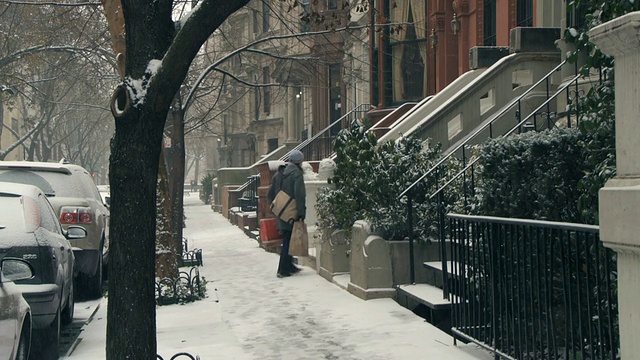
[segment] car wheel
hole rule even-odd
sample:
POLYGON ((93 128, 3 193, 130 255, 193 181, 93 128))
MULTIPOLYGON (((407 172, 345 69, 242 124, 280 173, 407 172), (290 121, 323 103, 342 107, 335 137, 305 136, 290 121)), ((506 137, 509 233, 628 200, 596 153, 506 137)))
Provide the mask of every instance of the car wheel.
POLYGON ((30 334, 29 328, 24 324, 22 329, 15 360, 27 360, 29 356, 30 342, 29 334, 30 334))
POLYGON ((74 313, 75 307, 75 303, 74 288, 73 281, 71 281, 71 287, 67 301, 66 305, 62 312, 62 318, 61 320, 63 325, 67 325, 71 323, 73 320, 74 313))
POLYGON ((91 298, 98 298, 102 296, 102 282, 103 276, 102 274, 103 270, 103 266, 102 255, 99 251, 98 264, 98 268, 93 276, 85 275, 83 276, 87 294, 91 298))

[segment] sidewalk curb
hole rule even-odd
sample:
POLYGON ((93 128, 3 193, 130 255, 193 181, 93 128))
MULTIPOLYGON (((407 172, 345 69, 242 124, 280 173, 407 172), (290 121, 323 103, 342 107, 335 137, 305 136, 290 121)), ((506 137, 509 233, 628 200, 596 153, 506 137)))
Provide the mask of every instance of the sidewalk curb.
POLYGON ((101 307, 102 303, 104 302, 106 298, 104 296, 101 301, 97 304, 95 308, 85 322, 82 327, 79 335, 72 344, 67 352, 64 356, 66 359, 66 357, 70 357, 78 345, 82 340, 83 339, 82 335, 85 330, 86 326, 90 324, 93 319, 95 315, 101 307))

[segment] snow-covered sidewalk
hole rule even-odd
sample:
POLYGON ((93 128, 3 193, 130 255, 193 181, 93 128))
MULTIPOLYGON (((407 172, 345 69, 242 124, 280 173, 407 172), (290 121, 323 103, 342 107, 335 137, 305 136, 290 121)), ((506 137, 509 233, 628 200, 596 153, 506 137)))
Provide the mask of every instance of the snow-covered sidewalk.
MULTIPOLYGON (((289 278, 277 279, 276 274, 278 255, 263 251, 256 242, 193 196, 185 196, 186 222, 185 234, 190 248, 202 248, 204 266, 200 268, 200 275, 206 279, 208 298, 189 304, 157 307, 157 327, 158 353, 166 359, 179 352, 188 352, 203 359, 418 359, 493 359, 489 354, 472 345, 454 346, 450 337, 390 299, 363 301, 322 278, 312 269, 307 267, 300 273, 289 278)), ((78 360, 105 360, 106 319, 106 299, 82 334, 79 344, 67 359, 78 360)))

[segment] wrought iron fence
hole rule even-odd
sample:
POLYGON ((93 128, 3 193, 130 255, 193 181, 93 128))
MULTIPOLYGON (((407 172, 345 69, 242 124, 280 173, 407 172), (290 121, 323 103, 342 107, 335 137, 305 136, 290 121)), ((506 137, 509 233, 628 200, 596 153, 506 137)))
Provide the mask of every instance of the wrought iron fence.
MULTIPOLYGON (((181 353, 174 354, 169 360, 189 359, 192 360, 200 360, 200 357, 196 355, 197 356, 194 356, 188 353, 184 352, 179 352, 181 353)), ((157 355, 157 359, 160 360, 164 360, 163 356, 157 355)))
POLYGON ((616 255, 614 251, 604 248, 599 239, 599 230, 597 226, 539 221, 451 214, 447 216, 451 256, 449 280, 452 305, 452 332, 456 337, 476 342, 503 358, 524 359, 617 359, 619 352, 616 255))
MULTIPOLYGON (((462 142, 446 150, 440 160, 399 195, 399 198, 407 197, 407 215, 410 220, 413 212, 413 192, 427 179, 431 178, 435 179, 436 190, 429 196, 429 201, 436 201, 439 205, 439 238, 441 243, 445 242, 444 232, 445 192, 458 182, 462 188, 463 197, 462 202, 466 205, 469 197, 474 193, 475 183, 475 165, 480 160, 480 156, 470 154, 475 143, 501 136, 506 136, 531 130, 540 131, 556 127, 561 119, 566 119, 565 127, 578 126, 580 115, 579 98, 584 91, 579 88, 580 81, 585 79, 578 71, 577 64, 573 64, 576 75, 553 93, 549 92, 551 77, 560 70, 563 65, 567 64, 566 59, 557 66, 520 96, 505 107, 489 121, 474 131, 462 142), (522 103, 529 92, 538 87, 544 85, 546 89, 546 100, 527 115, 523 116, 523 108, 522 103), (508 111, 515 109, 515 125, 504 134, 495 134, 493 127, 495 122, 503 120, 508 111), (563 94, 566 96, 568 105, 565 112, 555 113, 551 111, 551 103, 563 94), (457 174, 450 178, 446 178, 447 168, 454 158, 458 160, 458 165, 462 168, 457 174)), ((413 261, 413 233, 412 222, 408 220, 410 239, 410 274, 411 282, 415 281, 415 265, 413 261)), ((448 271, 446 262, 447 256, 445 247, 441 246, 442 271, 446 277, 448 271)), ((601 83, 608 78, 606 72, 598 68, 598 78, 595 82, 601 83)), ((448 297, 448 288, 444 283, 443 294, 444 298, 448 297)))
POLYGON ((198 267, 192 267, 188 273, 180 270, 178 278, 174 279, 168 278, 164 278, 160 279, 155 282, 156 294, 155 296, 156 302, 159 306, 180 303, 186 303, 201 299, 206 295, 206 282, 200 278, 198 267))

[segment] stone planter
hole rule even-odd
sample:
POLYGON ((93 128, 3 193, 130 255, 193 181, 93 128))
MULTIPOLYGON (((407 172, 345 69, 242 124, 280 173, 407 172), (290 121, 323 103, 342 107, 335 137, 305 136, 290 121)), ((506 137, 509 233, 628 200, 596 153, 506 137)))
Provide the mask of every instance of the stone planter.
MULTIPOLYGON (((364 300, 380 298, 393 298, 396 294, 395 286, 409 283, 410 262, 409 257, 409 242, 405 240, 397 241, 388 241, 372 231, 369 224, 363 220, 357 220, 352 228, 351 236, 350 271, 350 280, 347 288, 349 292, 364 300)), ((414 258, 416 270, 416 283, 427 283, 430 275, 423 266, 423 262, 437 260, 439 256, 439 244, 434 242, 430 243, 417 240, 414 244, 414 258)))
POLYGON ((334 276, 348 273, 350 266, 348 253, 350 249, 350 242, 343 230, 332 230, 326 229, 322 231, 322 235, 320 243, 321 250, 319 255, 320 259, 319 264, 320 264, 318 272, 320 276, 331 282, 334 276))
POLYGON ((360 298, 365 300, 381 298, 394 298, 396 293, 393 287, 392 265, 389 246, 388 242, 378 235, 372 233, 370 226, 366 221, 357 220, 352 228, 352 235, 350 261, 350 281, 348 284, 348 291, 360 298))

